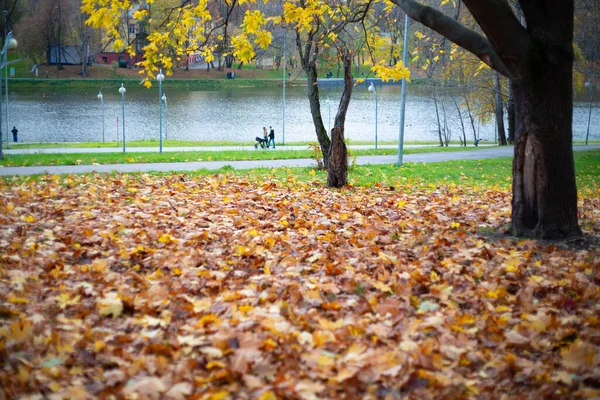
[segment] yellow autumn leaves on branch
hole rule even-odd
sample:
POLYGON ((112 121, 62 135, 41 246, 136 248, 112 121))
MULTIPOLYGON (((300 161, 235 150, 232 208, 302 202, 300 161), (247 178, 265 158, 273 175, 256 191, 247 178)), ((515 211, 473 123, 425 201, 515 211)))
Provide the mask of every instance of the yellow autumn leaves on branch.
MULTIPOLYGON (((283 3, 279 16, 272 6, 268 14, 257 1, 226 1, 227 13, 237 6, 243 13, 243 21, 236 26, 217 11, 216 7, 208 0, 201 0, 197 2, 180 2, 169 0, 152 1, 142 0, 135 1, 123 0, 83 0, 81 9, 88 17, 86 24, 103 31, 105 39, 112 42, 113 48, 118 52, 125 50, 132 56, 136 54, 131 37, 125 33, 128 28, 123 21, 137 24, 144 31, 146 43, 141 50, 145 58, 138 65, 144 69, 140 73, 146 86, 150 87, 159 68, 170 74, 173 67, 188 54, 201 53, 207 62, 211 62, 218 47, 222 56, 231 53, 242 63, 250 63, 256 56, 257 49, 266 50, 272 44, 274 27, 282 27, 287 30, 296 30, 300 33, 321 29, 325 33, 319 37, 325 49, 337 43, 342 43, 335 26, 346 19, 355 18, 357 10, 366 7, 371 1, 360 0, 354 4, 336 4, 314 0, 303 1, 287 0, 283 3), (221 29, 228 25, 229 34, 224 36, 221 29)), ((369 29, 370 58, 364 62, 373 65, 373 72, 385 80, 396 80, 408 77, 408 71, 400 64, 384 66, 384 60, 391 46, 389 39, 378 33, 376 29, 369 29)), ((359 34, 364 30, 355 27, 355 32, 359 34)), ((391 12, 389 3, 384 12, 391 12)))

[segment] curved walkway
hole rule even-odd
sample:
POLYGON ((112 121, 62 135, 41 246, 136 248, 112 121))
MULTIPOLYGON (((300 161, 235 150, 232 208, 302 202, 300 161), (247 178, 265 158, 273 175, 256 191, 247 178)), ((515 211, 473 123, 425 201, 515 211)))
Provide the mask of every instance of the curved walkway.
MULTIPOLYGON (((272 168, 291 167, 307 167, 316 166, 313 159, 288 159, 285 160, 222 161, 185 162, 177 163, 154 163, 91 165, 57 166, 22 167, 8 167, 0 168, 0 176, 51 174, 75 174, 95 172, 139 172, 162 171, 191 171, 203 169, 208 170, 217 170, 225 166, 230 166, 236 169, 272 168)), ((403 155, 403 162, 439 162, 457 160, 472 160, 505 157, 513 157, 513 147, 496 147, 490 149, 471 151, 441 152, 403 155)), ((384 155, 382 156, 363 156, 357 157, 357 164, 363 165, 386 164, 395 164, 397 160, 397 155, 384 155)), ((586 146, 574 146, 573 151, 583 151, 600 148, 600 145, 590 145, 586 146)))

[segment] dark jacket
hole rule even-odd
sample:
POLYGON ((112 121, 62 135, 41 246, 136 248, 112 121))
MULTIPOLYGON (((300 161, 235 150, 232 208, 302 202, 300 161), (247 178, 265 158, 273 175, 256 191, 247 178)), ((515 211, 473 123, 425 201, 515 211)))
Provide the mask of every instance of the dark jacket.
POLYGON ((274 129, 271 129, 269 134, 269 138, 272 139, 274 139, 275 133, 274 129))

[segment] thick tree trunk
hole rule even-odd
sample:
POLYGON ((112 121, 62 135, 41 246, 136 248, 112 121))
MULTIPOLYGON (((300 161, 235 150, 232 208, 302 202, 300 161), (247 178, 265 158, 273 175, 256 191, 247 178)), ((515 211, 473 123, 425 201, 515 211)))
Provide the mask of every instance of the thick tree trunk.
POLYGON ((498 141, 500 145, 507 145, 505 129, 504 124, 504 118, 503 103, 501 91, 500 79, 500 75, 498 72, 494 72, 495 102, 495 112, 496 122, 498 133, 498 141))
POLYGON ((508 136, 507 141, 512 144, 515 143, 515 111, 514 102, 513 83, 512 79, 509 79, 508 90, 508 101, 507 105, 508 123, 508 136))
POLYGON ((327 185, 329 187, 334 187, 338 188, 347 185, 348 181, 348 171, 347 148, 344 139, 344 128, 335 126, 332 130, 332 137, 330 149, 327 185))
POLYGON ((551 33, 552 24, 541 23, 537 28, 537 34, 549 43, 544 46, 543 42, 536 43, 531 55, 525 64, 522 78, 513 82, 516 122, 515 153, 513 163, 513 170, 512 233, 516 235, 525 235, 548 239, 581 236, 577 214, 577 195, 572 147, 572 53, 572 38, 551 33))

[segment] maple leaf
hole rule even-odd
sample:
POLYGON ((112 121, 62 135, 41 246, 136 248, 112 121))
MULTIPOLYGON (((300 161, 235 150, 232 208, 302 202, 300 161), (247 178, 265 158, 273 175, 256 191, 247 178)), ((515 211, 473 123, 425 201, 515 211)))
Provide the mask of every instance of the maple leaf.
POLYGON ((109 292, 102 298, 97 301, 98 310, 101 316, 108 315, 112 315, 112 317, 118 317, 123 310, 123 303, 119 296, 117 292, 109 292))
POLYGON ((597 348, 593 345, 586 342, 578 342, 570 345, 569 347, 561 349, 562 362, 565 367, 572 370, 576 370, 589 368, 600 363, 596 356, 597 348))
POLYGON ((6 338, 10 341, 14 343, 22 343, 28 340, 32 335, 32 324, 27 321, 16 321, 11 323, 9 327, 0 328, 0 335, 6 338))

